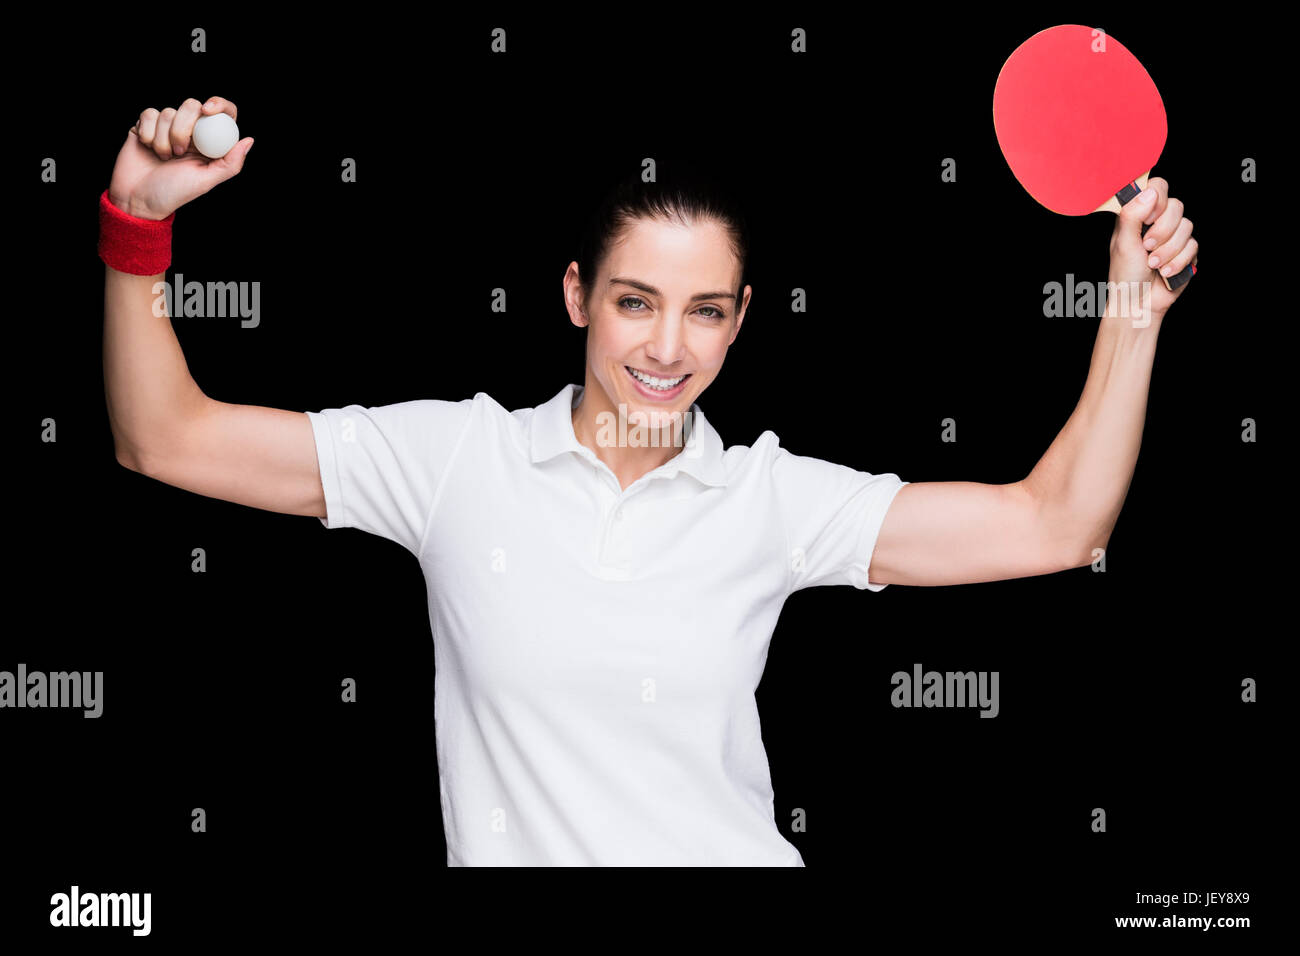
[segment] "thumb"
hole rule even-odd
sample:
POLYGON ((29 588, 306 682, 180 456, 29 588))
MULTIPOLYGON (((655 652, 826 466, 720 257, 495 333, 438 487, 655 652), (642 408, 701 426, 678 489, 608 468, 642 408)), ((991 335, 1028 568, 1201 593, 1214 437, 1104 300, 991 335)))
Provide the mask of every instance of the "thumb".
POLYGON ((1146 188, 1137 196, 1121 207, 1116 224, 1116 237, 1127 246, 1130 242, 1140 248, 1144 220, 1150 215, 1157 193, 1153 188, 1146 188))
POLYGON ((253 137, 248 137, 239 142, 224 156, 207 164, 204 171, 204 184, 207 190, 235 176, 242 170, 245 159, 254 142, 253 137))

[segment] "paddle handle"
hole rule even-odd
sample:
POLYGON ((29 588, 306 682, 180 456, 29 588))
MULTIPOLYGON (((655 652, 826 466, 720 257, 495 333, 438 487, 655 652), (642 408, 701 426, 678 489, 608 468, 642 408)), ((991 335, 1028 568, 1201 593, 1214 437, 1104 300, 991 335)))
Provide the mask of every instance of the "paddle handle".
MULTIPOLYGON (((1161 274, 1161 279, 1169 291, 1175 291, 1187 283, 1197 271, 1195 265, 1190 264, 1178 274, 1166 277, 1161 274)), ((1136 197, 1142 191, 1138 184, 1134 181, 1115 194, 1115 199, 1121 207, 1136 197)))

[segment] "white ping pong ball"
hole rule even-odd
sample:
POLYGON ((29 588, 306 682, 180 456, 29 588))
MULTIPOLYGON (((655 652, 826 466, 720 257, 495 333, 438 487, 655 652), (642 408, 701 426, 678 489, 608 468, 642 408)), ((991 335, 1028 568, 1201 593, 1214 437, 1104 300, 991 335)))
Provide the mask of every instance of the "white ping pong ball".
POLYGON ((197 121, 193 129, 192 140, 195 147, 201 154, 211 159, 222 158, 239 140, 239 134, 236 122, 227 112, 201 116, 197 121))

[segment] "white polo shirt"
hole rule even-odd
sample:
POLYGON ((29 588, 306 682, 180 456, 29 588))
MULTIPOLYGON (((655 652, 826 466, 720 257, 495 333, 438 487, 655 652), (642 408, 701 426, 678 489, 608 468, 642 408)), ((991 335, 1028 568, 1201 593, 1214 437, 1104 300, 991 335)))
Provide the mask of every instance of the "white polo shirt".
POLYGON ((400 542, 419 559, 425 576, 435 655, 436 746, 449 865, 805 865, 774 821, 773 793, 754 694, 783 602, 794 590, 843 583, 875 592, 885 587, 868 581, 869 561, 889 505, 904 483, 894 473, 871 474, 785 450, 768 430, 753 445, 726 448, 695 403, 684 447, 670 460, 622 490, 613 472, 575 438, 571 417, 584 386, 569 385, 539 407, 508 411, 483 391, 463 401, 426 400, 310 412, 327 507, 326 528, 353 527, 400 542))

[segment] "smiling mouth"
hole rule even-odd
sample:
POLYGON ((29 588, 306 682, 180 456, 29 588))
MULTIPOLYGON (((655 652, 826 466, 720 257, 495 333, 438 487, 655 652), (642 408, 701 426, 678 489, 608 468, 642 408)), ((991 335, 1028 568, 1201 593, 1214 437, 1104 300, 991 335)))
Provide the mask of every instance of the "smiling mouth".
POLYGON ((625 370, 635 382, 649 392, 668 394, 675 392, 683 386, 693 373, 687 373, 681 376, 667 377, 657 376, 647 372, 624 365, 625 370))

